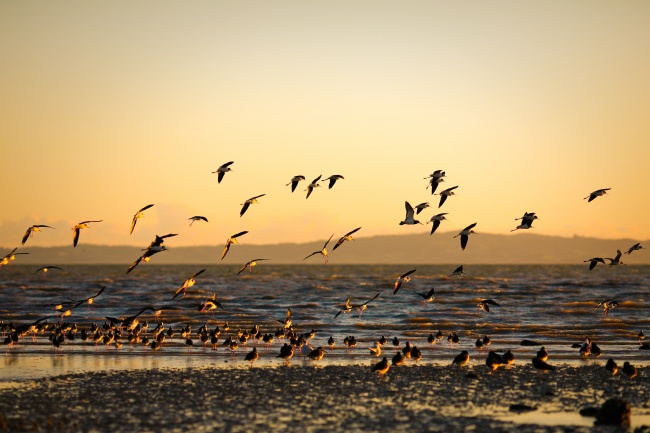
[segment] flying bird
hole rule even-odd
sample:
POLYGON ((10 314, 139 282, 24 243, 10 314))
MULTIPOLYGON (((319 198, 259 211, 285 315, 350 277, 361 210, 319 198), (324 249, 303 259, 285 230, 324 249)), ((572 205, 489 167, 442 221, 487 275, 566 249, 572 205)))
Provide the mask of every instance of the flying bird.
POLYGON ((137 211, 133 217, 130 229, 130 233, 131 235, 139 218, 143 218, 144 216, 143 212, 148 209, 154 206, 154 204, 150 204, 146 206, 137 211))
POLYGON ((443 216, 449 214, 447 213, 440 213, 431 217, 431 219, 426 223, 432 222, 433 224, 430 234, 431 235, 435 232, 440 225, 442 220, 446 220, 445 216, 443 216))
POLYGON ((626 254, 630 254, 634 251, 640 250, 645 248, 639 244, 641 243, 637 243, 633 245, 633 246, 629 248, 627 252, 623 253, 626 254))
POLYGON ((232 244, 236 244, 238 243, 237 238, 248 233, 248 231, 242 231, 231 236, 227 239, 226 244, 222 253, 222 254, 221 260, 223 260, 228 252, 232 244))
POLYGON ((14 248, 11 252, 4 256, 0 261, 0 267, 4 265, 8 265, 11 261, 15 260, 17 254, 18 255, 26 255, 30 253, 24 252, 18 253, 16 252, 18 248, 14 248))
POLYGON ((342 313, 349 313, 353 308, 351 304, 351 302, 352 296, 350 295, 347 299, 344 307, 338 311, 338 313, 333 317, 336 318, 342 313))
POLYGON ((617 251, 617 256, 616 254, 615 258, 605 258, 605 260, 609 260, 610 263, 609 264, 610 267, 624 264, 620 259, 622 255, 620 249, 618 250, 617 251))
POLYGON ((212 172, 214 175, 214 173, 218 173, 218 183, 222 183, 221 182, 226 172, 233 171, 229 166, 234 163, 234 161, 230 161, 220 166, 216 171, 212 172))
POLYGON ((195 278, 203 273, 206 269, 202 269, 187 279, 181 287, 179 287, 172 298, 172 300, 176 298, 182 291, 183 295, 185 295, 187 289, 191 287, 196 283, 195 278))
POLYGON ((534 212, 530 213, 526 212, 525 213, 521 218, 514 219, 517 220, 521 220, 521 224, 518 225, 515 229, 511 230, 511 232, 519 229, 528 229, 532 228, 532 224, 534 220, 538 219, 534 212))
POLYGON ((420 221, 414 219, 414 217, 415 213, 413 208, 408 201, 405 201, 405 206, 406 212, 405 219, 398 224, 401 225, 408 225, 421 224, 420 221))
POLYGON ((416 271, 416 269, 413 269, 398 277, 394 284, 394 290, 393 294, 395 295, 399 290, 401 288, 402 284, 411 281, 410 275, 416 271))
POLYGON ((435 299, 434 296, 434 288, 432 288, 426 293, 420 293, 416 292, 416 294, 423 298, 422 303, 423 304, 429 303, 433 301, 435 299))
POLYGON ((330 189, 335 185, 336 181, 340 179, 344 179, 344 177, 340 175, 333 175, 321 181, 324 182, 328 180, 329 180, 329 184, 328 189, 330 189))
POLYGON ((307 193, 306 198, 308 199, 312 192, 314 188, 319 187, 318 181, 321 179, 322 175, 320 175, 312 181, 308 186, 306 189, 307 193))
POLYGON ((286 186, 291 185, 291 191, 294 192, 299 182, 305 180, 305 176, 299 175, 295 176, 294 176, 289 183, 284 186, 286 186))
POLYGON ((454 236, 454 238, 460 236, 461 246, 463 250, 465 249, 467 244, 469 235, 475 233, 472 229, 477 225, 477 223, 473 223, 462 230, 458 235, 454 236))
POLYGON ((356 233, 357 231, 361 229, 361 227, 359 227, 347 233, 339 239, 335 246, 334 245, 333 250, 337 249, 338 247, 346 241, 353 241, 352 234, 356 233))
POLYGON ((88 224, 91 223, 101 222, 104 220, 91 220, 87 221, 84 221, 79 223, 72 228, 73 232, 73 246, 76 247, 79 239, 80 231, 82 229, 84 229, 89 228, 88 224))
POLYGON ((169 250, 163 245, 159 248, 153 249, 148 249, 137 259, 130 266, 127 270, 126 274, 128 274, 143 261, 146 263, 150 261, 150 260, 153 255, 163 251, 169 250))
POLYGON ((275 319, 280 323, 283 324, 284 329, 286 329, 290 328, 292 324, 291 315, 291 311, 288 307, 286 315, 284 320, 275 319))
POLYGON ((439 193, 440 197, 440 200, 438 208, 442 206, 449 196, 455 195, 454 190, 459 186, 455 186, 444 190, 439 193))
POLYGON ((325 259, 325 263, 328 263, 328 253, 326 249, 326 248, 328 244, 331 240, 333 236, 333 234, 332 234, 321 250, 313 252, 304 258, 303 260, 305 260, 310 257, 317 254, 321 254, 324 258, 325 259))
POLYGON ((606 300, 599 303, 592 309, 594 310, 598 309, 601 305, 603 306, 604 314, 606 317, 608 315, 609 311, 619 306, 619 302, 615 298, 611 298, 606 300))
POLYGON ((73 302, 87 303, 90 305, 92 305, 94 301, 94 299, 98 297, 104 292, 105 288, 106 287, 102 287, 96 294, 87 298, 80 300, 74 300, 73 302))
POLYGON ((490 299, 486 299, 482 300, 478 303, 479 315, 481 310, 486 312, 490 312, 489 305, 497 306, 501 306, 501 305, 494 301, 490 299))
POLYGON ((259 261, 268 260, 270 259, 259 258, 261 259, 255 259, 248 262, 240 268, 237 274, 238 275, 242 273, 247 267, 249 268, 249 272, 252 272, 252 268, 257 265, 258 260, 259 261))
POLYGON ((248 199, 242 204, 242 208, 240 212, 240 217, 243 216, 251 204, 253 204, 258 203, 257 199, 266 195, 267 194, 262 194, 248 199))
POLYGON ((445 172, 442 170, 437 170, 432 173, 432 174, 425 178, 423 179, 430 179, 425 189, 431 186, 431 194, 433 195, 435 192, 439 184, 440 183, 444 182, 445 172))
POLYGON ((355 304, 351 305, 351 308, 355 308, 359 313, 359 318, 361 318, 362 313, 367 309, 367 305, 372 301, 376 299, 380 294, 381 293, 377 293, 374 297, 367 301, 361 304, 355 304))
POLYGON ((210 298, 202 302, 198 308, 199 313, 200 312, 207 311, 211 311, 215 310, 219 308, 223 308, 220 302, 217 301, 217 297, 215 292, 212 298, 210 298))
POLYGON ((55 266, 45 266, 36 270, 33 274, 35 274, 39 272, 47 273, 48 271, 52 269, 63 270, 62 268, 55 266))
POLYGON ((589 269, 589 270, 593 270, 599 262, 600 263, 606 264, 604 259, 599 257, 595 257, 588 260, 582 261, 585 262, 590 262, 589 269))
POLYGON ((588 202, 590 202, 596 198, 601 196, 607 193, 607 191, 611 190, 611 188, 603 188, 605 189, 600 189, 593 192, 588 195, 589 196, 584 197, 584 199, 588 199, 588 202))
POLYGON ((192 221, 190 222, 189 226, 191 227, 194 222, 199 221, 203 221, 208 222, 208 220, 206 217, 202 216, 193 216, 187 219, 192 221))
POLYGON ((164 246, 164 242, 166 238, 177 236, 177 234, 169 233, 171 234, 164 235, 162 236, 156 235, 155 240, 148 246, 146 250, 149 251, 156 252, 160 252, 166 250, 164 246))
POLYGON ((28 239, 29 237, 33 236, 34 233, 42 231, 39 229, 44 228, 54 228, 47 225, 32 225, 32 226, 28 228, 24 235, 22 239, 22 245, 24 245, 28 239))
POLYGON ((423 202, 425 203, 421 203, 415 206, 416 214, 419 214, 421 211, 430 206, 428 202, 423 202))

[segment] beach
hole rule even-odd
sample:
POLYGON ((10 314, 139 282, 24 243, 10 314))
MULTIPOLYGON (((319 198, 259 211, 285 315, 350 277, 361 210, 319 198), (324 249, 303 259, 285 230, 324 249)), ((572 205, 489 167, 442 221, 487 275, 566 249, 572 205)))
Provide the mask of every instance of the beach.
POLYGON ((0 389, 0 431, 167 432, 203 431, 257 431, 292 432, 347 431, 494 431, 557 432, 616 431, 608 426, 593 427, 594 419, 580 416, 577 412, 586 407, 599 407, 608 399, 614 397, 625 399, 632 406, 632 430, 650 425, 650 367, 641 367, 637 377, 632 379, 620 373, 613 377, 600 365, 577 366, 564 365, 551 372, 539 372, 522 359, 513 367, 490 371, 485 365, 473 364, 465 368, 449 365, 410 365, 391 368, 384 379, 372 371, 373 359, 362 365, 339 366, 335 365, 319 366, 300 359, 293 359, 290 364, 260 367, 214 365, 189 368, 171 368, 89 372, 6 383, 0 389), (526 405, 535 409, 526 413, 511 412, 511 405, 526 405), (466 377, 472 371, 478 378, 466 377))

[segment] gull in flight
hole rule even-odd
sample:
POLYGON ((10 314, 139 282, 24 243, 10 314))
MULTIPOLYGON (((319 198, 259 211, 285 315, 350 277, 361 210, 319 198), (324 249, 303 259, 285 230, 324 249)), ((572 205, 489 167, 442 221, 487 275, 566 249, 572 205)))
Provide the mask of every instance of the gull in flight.
POLYGON ((430 179, 429 183, 425 189, 431 186, 431 194, 433 195, 435 192, 439 184, 440 183, 444 182, 445 172, 442 170, 437 170, 432 173, 432 174, 425 178, 423 179, 430 179))
POLYGON ((443 216, 448 214, 446 213, 440 213, 431 217, 431 219, 426 223, 432 222, 433 224, 430 235, 432 235, 437 229, 442 221, 447 219, 443 216))
POLYGON ((359 227, 347 233, 339 239, 335 246, 334 245, 333 250, 337 249, 338 247, 346 241, 353 241, 352 234, 356 233, 357 231, 361 229, 361 227, 359 227))
POLYGON ((171 233, 166 235, 160 236, 156 235, 155 240, 148 246, 147 251, 158 252, 160 252, 166 250, 164 246, 164 240, 169 237, 173 237, 178 235, 176 234, 171 233))
POLYGON ((442 206, 449 196, 455 195, 454 190, 459 186, 455 186, 444 190, 439 193, 440 197, 440 200, 438 208, 442 206))
POLYGON ((588 260, 582 261, 585 262, 590 262, 589 270, 593 270, 599 262, 605 264, 604 258, 596 257, 588 260))
POLYGON ((475 233, 472 229, 477 225, 477 223, 473 223, 462 230, 458 235, 454 236, 454 238, 460 236, 461 246, 463 250, 465 249, 467 244, 469 235, 475 233))
POLYGON ((246 200, 242 205, 243 206, 240 212, 240 217, 243 216, 251 204, 253 204, 258 203, 257 199, 266 195, 267 194, 263 194, 256 196, 246 200))
POLYGON ((130 229, 130 233, 131 235, 139 218, 143 218, 144 216, 143 212, 148 209, 154 206, 154 204, 150 204, 146 206, 137 211, 133 217, 130 229))
POLYGON ((203 221, 208 222, 208 220, 206 217, 202 216, 193 216, 187 219, 192 221, 190 222, 189 226, 191 227, 194 222, 199 221, 203 221))
POLYGON ((434 294, 434 288, 432 288, 426 293, 419 293, 417 292, 415 293, 424 299, 421 302, 423 305, 431 302, 435 299, 434 294))
POLYGON ((104 220, 91 220, 87 221, 84 221, 79 223, 72 228, 73 232, 73 246, 76 247, 79 239, 80 231, 82 229, 84 229, 89 228, 88 224, 91 223, 101 222, 104 220))
MULTIPOLYGON (((351 310, 352 309, 356 309, 359 313, 359 318, 361 318, 363 312, 367 309, 367 305, 372 301, 376 299, 380 294, 381 293, 377 293, 374 297, 367 301, 361 304, 354 304, 350 305, 351 310)), ((347 307, 347 302, 346 305, 347 307)))
POLYGON ((289 183, 284 186, 288 186, 291 185, 291 191, 294 192, 299 182, 305 180, 305 176, 299 175, 295 176, 294 176, 289 183))
POLYGON ((333 234, 332 234, 321 250, 313 252, 304 258, 303 260, 305 260, 310 257, 317 254, 321 254, 324 258, 325 259, 325 263, 328 263, 328 253, 326 249, 326 248, 328 244, 331 240, 333 236, 333 234))
POLYGON ((152 256, 157 253, 169 250, 163 245, 158 249, 148 249, 135 261, 131 265, 128 269, 126 273, 127 274, 128 274, 143 261, 146 263, 149 262, 152 256))
POLYGON ((490 299, 485 299, 483 300, 482 300, 478 303, 479 315, 481 310, 486 312, 490 312, 489 305, 497 306, 501 306, 498 303, 490 299))
POLYGON ((187 289, 191 287, 196 284, 195 278, 203 273, 206 269, 202 269, 187 279, 181 287, 179 287, 172 298, 172 300, 176 298, 180 293, 183 293, 183 297, 185 294, 187 289))
POLYGON ((590 202, 596 198, 601 196, 607 193, 607 191, 611 190, 611 188, 603 188, 605 189, 601 189, 594 191, 584 198, 584 199, 588 199, 588 202, 590 202))
POLYGON ((645 248, 639 244, 641 243, 637 243, 633 245, 633 246, 629 248, 627 252, 623 253, 626 254, 630 254, 634 251, 640 250, 645 248))
POLYGON ((410 275, 416 271, 416 269, 413 269, 398 277, 394 284, 394 290, 393 294, 395 295, 399 290, 401 288, 402 284, 411 281, 411 279, 410 275))
POLYGON ((22 239, 22 245, 24 245, 28 239, 29 237, 33 236, 34 233, 42 231, 39 229, 44 228, 54 228, 46 225, 34 225, 30 227, 29 227, 25 233, 22 239))
POLYGON ((244 231, 237 233, 228 238, 222 254, 221 260, 223 260, 226 255, 228 252, 232 244, 236 244, 238 243, 237 238, 248 233, 248 231, 244 231))
POLYGON ((312 181, 307 187, 306 189, 307 193, 306 198, 308 199, 312 192, 314 188, 319 187, 318 181, 321 179, 322 175, 320 175, 312 181))
POLYGON ((618 265, 622 265, 624 264, 620 259, 622 255, 620 249, 618 250, 617 251, 617 256, 616 254, 615 258, 605 258, 605 259, 610 261, 609 265, 610 267, 618 265))
POLYGON ((399 225, 410 225, 421 224, 420 221, 414 219, 414 217, 415 213, 413 208, 408 201, 405 201, 405 205, 406 213, 404 221, 400 221, 399 225))
POLYGON ((11 252, 4 256, 0 261, 0 267, 7 265, 16 258, 16 255, 23 255, 30 254, 26 252, 18 253, 16 252, 18 248, 14 248, 11 252))
POLYGON ((220 302, 217 301, 217 297, 215 292, 212 298, 210 298, 206 300, 201 303, 198 309, 199 312, 208 311, 213 311, 219 308, 223 308, 220 302))
POLYGON ((233 171, 229 166, 234 163, 234 161, 230 161, 220 166, 216 171, 212 172, 214 175, 214 173, 218 173, 218 183, 222 183, 221 182, 226 172, 233 171))
POLYGON ((52 269, 63 270, 62 268, 55 266, 44 266, 35 271, 33 274, 35 274, 39 272, 47 273, 48 271, 52 269))
POLYGON ((423 210, 428 207, 430 207, 429 203, 427 202, 423 203, 421 203, 415 206, 416 214, 418 214, 423 210))
POLYGON ((459 276, 465 274, 465 273, 463 270, 463 265, 460 265, 462 266, 457 267, 452 273, 445 277, 443 278, 446 279, 447 279, 453 276, 459 276))
POLYGON ((329 184, 328 189, 330 189, 335 185, 336 181, 340 179, 344 179, 345 178, 341 175, 333 175, 321 181, 324 182, 329 180, 329 184))
POLYGON ((614 309, 615 308, 619 305, 619 302, 615 299, 617 298, 611 298, 606 300, 599 303, 592 309, 594 310, 598 309, 602 304, 604 311, 604 315, 607 316, 610 310, 614 309))
POLYGON ((260 259, 255 259, 248 262, 240 268, 237 274, 238 275, 242 273, 247 267, 249 268, 249 272, 252 272, 252 268, 257 265, 258 260, 259 261, 268 260, 270 259, 258 258, 260 259))
POLYGON ((520 218, 515 219, 517 220, 521 220, 521 224, 518 225, 515 229, 511 230, 511 232, 519 229, 528 229, 532 228, 532 224, 534 220, 538 219, 534 212, 529 213, 525 211, 525 214, 520 218))

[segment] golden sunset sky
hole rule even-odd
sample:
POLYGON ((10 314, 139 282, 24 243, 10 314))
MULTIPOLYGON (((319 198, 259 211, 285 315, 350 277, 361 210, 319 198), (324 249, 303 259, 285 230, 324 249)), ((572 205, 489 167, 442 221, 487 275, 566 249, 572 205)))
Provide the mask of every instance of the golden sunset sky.
POLYGON ((436 212, 449 212, 439 231, 459 230, 476 221, 476 232, 508 234, 525 211, 538 213, 532 232, 546 235, 649 239, 650 172, 650 1, 346 1, 271 1, 0 2, 0 170, 3 176, 0 212, 0 245, 13 249, 31 224, 47 224, 57 228, 36 234, 25 246, 72 245, 71 226, 83 220, 104 220, 82 233, 80 243, 147 246, 155 234, 179 233, 173 245, 221 244, 231 234, 248 229, 247 242, 255 244, 322 240, 362 226, 358 236, 428 232, 430 226, 398 226, 404 215, 404 201, 432 203, 419 218, 425 222, 436 212), (438 196, 431 196, 424 178, 438 168, 448 175, 438 190, 458 185, 456 193, 437 211, 438 196), (331 191, 325 185, 305 200, 307 182, 320 175, 344 175, 331 191), (130 236, 130 219, 139 208, 154 203, 130 236), (258 194, 267 194, 240 219, 241 202, 258 194), (213 171, 226 161, 235 161, 220 185, 213 171), (610 193, 589 203, 582 198, 599 188, 611 188, 610 193), (292 195, 286 184, 299 173, 307 178, 292 195), (210 221, 187 226, 192 215, 205 215, 210 221))

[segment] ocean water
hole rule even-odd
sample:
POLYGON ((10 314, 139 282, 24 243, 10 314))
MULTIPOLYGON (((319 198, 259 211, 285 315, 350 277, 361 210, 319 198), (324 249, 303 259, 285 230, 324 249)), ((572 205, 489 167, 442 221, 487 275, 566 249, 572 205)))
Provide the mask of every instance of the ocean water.
MULTIPOLYGON (((35 266, 13 265, 0 267, 0 320, 22 324, 49 316, 48 323, 58 322, 51 304, 69 300, 84 299, 95 294, 102 286, 106 289, 91 305, 83 304, 64 320, 88 328, 92 322, 102 325, 108 317, 125 318, 148 306, 175 308, 163 311, 160 321, 178 331, 189 323, 195 331, 205 323, 209 329, 229 323, 230 332, 222 332, 220 342, 240 329, 247 330, 258 324, 263 333, 274 333, 290 307, 294 326, 299 332, 318 331, 310 345, 326 347, 330 335, 337 341, 334 349, 328 351, 328 363, 367 362, 368 348, 382 336, 411 342, 423 351, 423 362, 448 363, 461 350, 468 350, 475 357, 485 356, 474 347, 475 340, 486 335, 492 340, 491 350, 504 351, 511 348, 517 357, 530 359, 540 347, 521 347, 522 339, 534 340, 547 347, 553 361, 585 362, 571 345, 589 337, 603 349, 603 359, 630 360, 643 363, 650 359, 649 351, 639 350, 638 333, 643 330, 650 334, 650 305, 647 301, 650 284, 650 266, 621 266, 610 268, 600 265, 590 272, 587 266, 559 265, 489 265, 465 266, 465 275, 444 279, 455 266, 415 265, 411 267, 386 265, 275 265, 261 261, 258 266, 237 276, 238 265, 181 265, 177 266, 142 264, 127 276, 125 265, 61 266, 65 270, 33 275, 35 266), (379 292, 379 297, 370 303, 360 318, 356 311, 334 317, 351 294, 353 304, 366 302, 379 292), (174 293, 188 277, 204 267, 204 272, 185 296, 172 300, 174 293), (198 311, 200 303, 215 294, 224 307, 213 314, 198 311), (593 309, 600 301, 615 297, 620 305, 605 316, 602 309, 593 309), (394 296, 393 285, 397 277, 411 269, 417 270, 394 296), (477 304, 483 299, 491 299, 502 305, 487 312, 478 311, 477 304), (435 288, 435 301, 424 305, 416 292, 426 292, 435 288), (359 343, 356 348, 348 351, 343 344, 343 338, 353 335, 359 343), (426 338, 439 330, 446 336, 431 347, 426 338), (456 332, 461 342, 452 346, 445 337, 456 332)), ((55 353, 45 334, 39 334, 35 340, 27 337, 9 352, 23 356, 55 353)), ((117 352, 115 348, 96 347, 91 341, 84 342, 79 337, 65 343, 60 352, 92 355, 117 352)), ((159 353, 184 355, 188 353, 184 338, 167 339, 159 353)), ((201 348, 196 334, 194 353, 205 353, 210 356, 234 356, 220 346, 215 352, 201 348)), ((149 354, 153 350, 142 345, 132 346, 125 339, 122 353, 149 354)), ((150 331, 156 326, 155 319, 148 310, 137 319, 148 322, 150 331)), ((253 346, 264 348, 263 342, 250 342, 235 355, 242 358, 253 346)), ((275 355, 282 343, 277 340, 267 353, 275 355)), ((389 342, 385 353, 392 355, 394 350, 389 342)))

